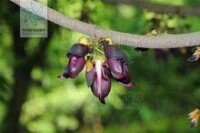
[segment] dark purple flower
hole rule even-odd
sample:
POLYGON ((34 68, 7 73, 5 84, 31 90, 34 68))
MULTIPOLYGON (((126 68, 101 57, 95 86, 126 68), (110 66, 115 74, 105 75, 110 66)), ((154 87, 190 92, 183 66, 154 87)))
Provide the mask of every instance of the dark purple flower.
POLYGON ((112 45, 110 41, 104 40, 102 43, 104 47, 104 51, 107 59, 107 63, 113 77, 122 85, 129 88, 134 86, 134 83, 131 82, 129 73, 128 72, 128 66, 127 68, 128 63, 128 59, 126 55, 118 48, 116 46, 112 45))
POLYGON ((117 60, 122 60, 126 63, 128 64, 128 59, 126 55, 117 47, 113 45, 104 45, 104 51, 107 59, 111 58, 117 60))
POLYGON ((68 57, 72 55, 76 56, 83 57, 89 52, 89 47, 86 45, 78 43, 79 44, 74 44, 69 50, 67 54, 68 57))
POLYGON ((81 72, 84 67, 86 61, 85 61, 84 57, 72 56, 71 56, 69 60, 68 65, 65 69, 64 73, 61 75, 61 78, 73 78, 77 77, 80 72, 81 72))
POLYGON ((81 72, 84 67, 86 62, 85 60, 85 56, 89 51, 89 49, 87 45, 80 44, 76 44, 72 46, 67 54, 67 57, 69 57, 68 65, 65 69, 64 73, 59 76, 61 78, 76 78, 80 72, 81 72))
POLYGON ((129 73, 128 72, 128 68, 126 63, 122 60, 117 60, 110 58, 111 59, 107 59, 107 62, 108 66, 110 69, 112 75, 119 83, 125 87, 126 87, 130 88, 134 86, 134 83, 131 82, 129 73))
POLYGON ((106 63, 102 64, 103 63, 99 60, 96 60, 94 65, 89 67, 88 69, 86 64, 86 77, 89 88, 90 86, 93 93, 96 97, 98 97, 101 102, 101 103, 105 104, 105 102, 104 98, 109 94, 111 87, 110 72, 106 65, 104 64, 106 63))

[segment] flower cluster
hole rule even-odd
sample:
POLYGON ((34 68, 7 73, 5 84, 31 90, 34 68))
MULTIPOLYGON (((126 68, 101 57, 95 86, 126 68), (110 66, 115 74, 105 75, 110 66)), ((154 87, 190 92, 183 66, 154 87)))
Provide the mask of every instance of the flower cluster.
POLYGON ((63 79, 64 78, 76 78, 81 71, 83 70, 84 66, 86 66, 86 73, 85 73, 88 86, 89 87, 90 87, 93 93, 96 97, 98 97, 101 102, 101 103, 105 103, 105 97, 109 94, 111 87, 111 78, 113 78, 117 81, 123 86, 129 88, 133 87, 134 83, 131 82, 130 77, 128 70, 128 60, 125 54, 117 47, 115 45, 110 37, 108 37, 100 38, 98 42, 94 42, 92 41, 88 38, 82 38, 84 37, 80 38, 78 43, 72 46, 67 54, 68 59, 69 57, 68 65, 65 69, 64 73, 58 76, 63 79))

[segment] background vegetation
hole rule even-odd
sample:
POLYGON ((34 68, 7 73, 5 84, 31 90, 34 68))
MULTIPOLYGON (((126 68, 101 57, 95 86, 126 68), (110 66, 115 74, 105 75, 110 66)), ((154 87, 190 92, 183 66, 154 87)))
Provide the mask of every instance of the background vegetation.
MULTIPOLYGON (((200 107, 200 84, 199 80, 200 76, 199 62, 191 63, 187 62, 187 58, 191 55, 190 49, 150 50, 144 52, 138 51, 131 47, 119 46, 128 56, 130 61, 129 67, 132 79, 136 83, 136 87, 128 90, 120 86, 116 81, 112 83, 112 87, 110 95, 106 98, 107 104, 103 106, 87 87, 83 71, 76 79, 61 80, 56 77, 62 72, 67 63, 67 59, 65 55, 70 46, 77 41, 82 34, 62 28, 51 23, 48 24, 48 38, 20 38, 19 29, 20 24, 19 19, 19 7, 6 0, 1 0, 0 3, 0 105, 0 129, 2 133, 62 133, 66 132, 95 133, 118 133, 122 132, 126 133, 167 132, 200 132, 200 127, 190 128, 190 122, 188 118, 188 113, 194 109, 200 107)), ((86 22, 95 24, 109 29, 136 34, 146 34, 155 29, 161 33, 186 33, 200 30, 200 18, 193 16, 185 16, 177 14, 160 14, 136 8, 130 5, 119 4, 115 5, 103 2, 99 0, 48 0, 48 6, 53 8, 69 16, 86 22)), ((192 6, 200 4, 199 0, 153 0, 150 2, 181 6, 192 6)))

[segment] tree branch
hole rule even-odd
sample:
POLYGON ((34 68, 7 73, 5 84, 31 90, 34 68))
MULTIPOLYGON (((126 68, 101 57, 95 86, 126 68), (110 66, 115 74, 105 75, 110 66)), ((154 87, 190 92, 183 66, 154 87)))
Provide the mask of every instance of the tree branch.
POLYGON ((37 12, 33 12, 33 13, 50 21, 61 26, 87 35, 91 37, 95 37, 97 38, 107 36, 111 36, 114 42, 119 43, 117 44, 146 48, 169 48, 182 47, 199 45, 200 43, 200 32, 191 33, 185 34, 178 34, 174 35, 170 34, 164 34, 157 36, 137 35, 108 30, 95 25, 82 22, 64 15, 44 5, 38 3, 32 0, 24 0, 20 5, 20 0, 9 0, 24 8, 30 11, 32 10, 28 9, 28 8, 31 3, 34 3, 36 7, 45 8, 47 8, 48 13, 46 18, 43 14, 37 12))
POLYGON ((153 12, 160 13, 176 14, 181 15, 191 15, 200 16, 200 6, 192 7, 187 7, 175 6, 159 4, 149 2, 146 0, 104 0, 102 1, 111 3, 120 4, 124 4, 133 5, 138 8, 145 9, 146 9, 153 12))

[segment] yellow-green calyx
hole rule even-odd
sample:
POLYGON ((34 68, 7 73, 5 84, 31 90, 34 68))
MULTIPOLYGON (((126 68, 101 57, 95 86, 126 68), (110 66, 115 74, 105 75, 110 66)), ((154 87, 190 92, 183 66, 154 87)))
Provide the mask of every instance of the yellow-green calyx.
POLYGON ((90 39, 86 37, 80 37, 78 43, 89 46, 90 44, 90 39))

